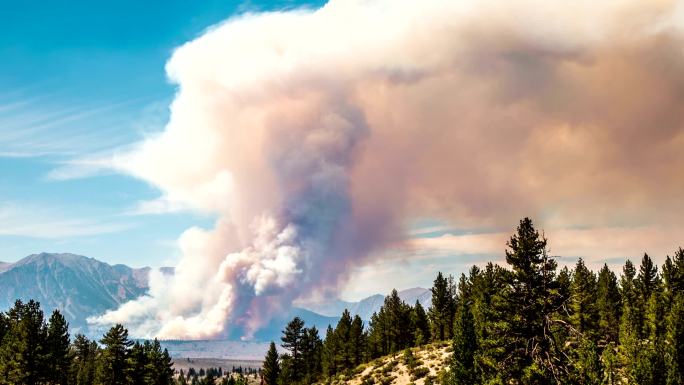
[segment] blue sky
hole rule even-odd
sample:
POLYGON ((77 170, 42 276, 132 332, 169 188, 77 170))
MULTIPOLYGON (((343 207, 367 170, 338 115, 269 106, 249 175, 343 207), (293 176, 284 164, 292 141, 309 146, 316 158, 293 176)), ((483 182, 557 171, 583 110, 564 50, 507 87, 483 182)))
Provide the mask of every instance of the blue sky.
POLYGON ((190 213, 155 215, 129 215, 137 202, 155 198, 160 194, 154 187, 125 175, 111 173, 87 178, 60 178, 60 167, 74 160, 124 147, 164 128, 175 87, 167 82, 163 66, 174 48, 197 36, 209 27, 235 14, 252 11, 292 8, 302 5, 291 1, 252 2, 228 1, 119 1, 103 2, 49 1, 0 1, 0 207, 0 261, 14 261, 35 252, 71 252, 91 256, 112 263, 124 263, 134 266, 172 264, 178 255, 174 242, 182 231, 191 226, 211 227, 214 218, 190 213))

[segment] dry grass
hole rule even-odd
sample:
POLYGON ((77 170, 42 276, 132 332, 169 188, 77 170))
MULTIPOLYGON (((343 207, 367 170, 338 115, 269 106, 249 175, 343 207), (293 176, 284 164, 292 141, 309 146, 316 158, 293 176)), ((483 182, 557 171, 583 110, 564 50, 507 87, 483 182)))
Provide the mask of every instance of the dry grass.
POLYGON ((383 357, 362 365, 350 374, 341 374, 329 380, 324 384, 337 385, 424 385, 427 378, 431 378, 434 384, 437 384, 438 373, 448 367, 448 361, 452 353, 448 343, 437 343, 411 349, 414 358, 412 363, 407 363, 403 352, 399 352, 393 355, 383 357))

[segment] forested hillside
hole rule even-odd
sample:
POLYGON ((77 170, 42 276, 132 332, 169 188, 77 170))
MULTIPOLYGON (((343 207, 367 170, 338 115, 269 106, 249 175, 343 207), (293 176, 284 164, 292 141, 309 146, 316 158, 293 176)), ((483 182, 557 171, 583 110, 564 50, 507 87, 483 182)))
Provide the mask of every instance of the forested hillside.
POLYGON ((263 370, 237 376, 214 369, 175 376, 170 357, 157 341, 133 342, 122 325, 113 326, 98 343, 78 334, 72 341, 65 318, 56 310, 47 322, 38 304, 17 302, 7 313, 0 313, 0 384, 34 385, 39 384, 200 384, 204 385, 262 383, 267 385, 308 384, 420 384, 601 384, 684 385, 684 250, 680 249, 659 269, 648 255, 644 255, 638 267, 627 260, 619 277, 605 265, 595 274, 580 259, 573 269, 560 268, 548 253, 547 240, 534 228, 530 219, 523 219, 507 245, 505 268, 491 263, 481 268, 475 266, 457 279, 438 273, 431 290, 431 304, 426 310, 418 300, 415 304, 404 303, 394 289, 367 325, 360 317, 345 310, 337 324, 322 332, 295 316, 285 327, 279 344, 289 352, 281 355, 272 342, 263 364, 263 370))
POLYGON ((282 344, 290 353, 279 355, 273 343, 264 363, 265 384, 355 383, 364 384, 397 384, 397 374, 410 370, 410 379, 417 384, 605 384, 684 385, 684 252, 681 248, 658 269, 648 255, 644 255, 638 268, 631 261, 627 261, 619 278, 606 265, 597 273, 590 270, 580 258, 574 269, 559 269, 555 260, 548 255, 547 240, 533 227, 532 220, 523 219, 507 245, 506 268, 490 263, 483 268, 474 266, 457 280, 439 273, 434 282, 431 306, 426 310, 418 302, 414 305, 402 302, 394 290, 385 300, 384 304, 366 326, 359 317, 352 318, 346 310, 336 328, 329 327, 322 340, 316 328, 308 328, 298 317, 291 321, 283 332, 282 344), (437 369, 416 363, 412 348, 431 342, 440 344, 449 340, 453 354, 437 369))

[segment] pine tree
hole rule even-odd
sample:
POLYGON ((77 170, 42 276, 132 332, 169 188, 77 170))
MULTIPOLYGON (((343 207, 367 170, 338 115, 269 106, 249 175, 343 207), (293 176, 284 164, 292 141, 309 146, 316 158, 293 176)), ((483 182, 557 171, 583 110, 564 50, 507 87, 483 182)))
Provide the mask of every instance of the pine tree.
POLYGON ((573 275, 571 287, 571 300, 570 304, 571 312, 570 321, 577 331, 588 338, 593 338, 595 332, 597 328, 598 315, 595 307, 596 295, 596 282, 594 274, 585 265, 581 257, 576 265, 573 275))
POLYGON ((616 385, 620 383, 619 381, 620 377, 619 364, 616 345, 615 342, 611 342, 603 348, 603 352, 601 358, 601 364, 603 372, 603 376, 601 384, 608 385, 616 385))
POLYGON ((583 338, 577 342, 577 346, 573 351, 574 356, 573 369, 571 376, 572 382, 578 384, 600 384, 603 377, 600 360, 599 349, 591 339, 583 338))
POLYGON ((3 339, 8 332, 10 327, 9 319, 8 318, 4 313, 0 312, 0 349, 2 349, 2 343, 3 339))
MULTIPOLYGON (((296 317, 288 323, 283 333, 281 346, 290 351, 290 358, 288 362, 289 366, 289 371, 287 374, 291 376, 288 379, 293 382, 299 381, 305 370, 301 353, 305 326, 304 322, 300 317, 296 317)), ((283 374, 285 374, 285 370, 283 370, 283 374)))
POLYGON ((410 318, 411 308, 404 302, 400 298, 396 290, 392 290, 389 296, 385 297, 383 307, 385 312, 387 327, 387 340, 388 353, 394 353, 402 350, 412 345, 413 339, 410 327, 410 318))
POLYGON ((51 384, 66 385, 69 380, 69 370, 71 360, 70 353, 70 338, 68 328, 68 324, 59 311, 55 310, 50 317, 47 332, 46 344, 45 349, 47 358, 46 363, 47 368, 46 375, 46 381, 51 384))
POLYGON ((551 315, 560 304, 557 283, 555 277, 556 262, 547 256, 547 240, 540 235, 528 217, 520 221, 516 234, 508 242, 509 250, 506 250, 506 260, 512 267, 509 284, 511 291, 504 303, 508 319, 502 319, 502 324, 498 331, 503 337, 503 356, 500 362, 500 368, 510 378, 522 379, 524 383, 550 383, 559 379, 564 370, 552 334, 551 315))
POLYGON ((664 293, 666 301, 666 308, 669 310, 672 305, 677 294, 684 293, 684 249, 679 248, 672 258, 668 255, 662 269, 662 275, 664 286, 664 293))
POLYGON ((645 317, 649 302, 653 293, 660 289, 661 280, 658 274, 658 270, 649 256, 644 254, 634 286, 636 294, 636 298, 635 305, 639 308, 635 315, 639 326, 639 338, 643 339, 648 338, 650 333, 645 317))
POLYGON ((76 385, 91 385, 94 383, 96 370, 96 359, 98 352, 97 342, 88 340, 84 335, 80 334, 75 337, 73 345, 74 356, 72 363, 72 371, 75 375, 76 385))
POLYGON ((352 350, 352 367, 356 367, 364 361, 365 357, 365 350, 366 343, 365 339, 364 326, 363 322, 360 316, 357 314, 354 318, 351 325, 350 332, 350 338, 352 350))
POLYGON ((419 346, 424 344, 430 341, 430 326, 428 317, 423 307, 417 299, 416 302, 412 310, 411 315, 411 328, 413 331, 413 337, 414 345, 419 346))
POLYGON ((627 260, 624 265, 620 283, 622 302, 622 316, 620 322, 619 338, 620 342, 619 351, 619 356, 621 364, 624 368, 625 375, 632 381, 635 381, 635 377, 638 371, 638 365, 641 348, 640 336, 643 317, 643 307, 638 305, 638 296, 636 288, 636 269, 631 261, 627 260))
POLYGON ((147 353, 150 345, 148 341, 144 343, 136 342, 132 345, 128 355, 128 371, 127 375, 131 378, 129 385, 146 385, 147 369, 148 360, 147 359, 147 353))
POLYGON ((155 338, 150 344, 149 340, 145 342, 145 364, 144 377, 147 385, 171 385, 173 382, 173 375, 174 373, 172 360, 167 350, 161 348, 160 342, 155 338))
POLYGON ((453 353, 450 372, 453 380, 453 385, 468 385, 476 383, 475 360, 475 355, 478 349, 473 316, 470 309, 470 304, 464 301, 460 304, 457 318, 454 326, 453 349, 453 353))
POLYGON ((278 379, 278 385, 291 385, 295 383, 293 379, 295 377, 291 355, 287 354, 283 354, 280 358, 280 375, 278 379))
POLYGON ((452 295, 453 291, 448 279, 439 271, 431 289, 432 297, 432 303, 428 311, 432 327, 432 336, 434 340, 441 341, 450 338, 454 318, 455 306, 455 301, 452 295))
POLYGON ((323 371, 325 376, 331 376, 337 373, 338 371, 337 363, 336 358, 339 353, 339 344, 337 340, 337 337, 332 326, 329 325, 327 329, 324 344, 322 357, 323 371))
POLYGON ((317 328, 314 326, 304 330, 302 341, 302 349, 301 354, 304 366, 303 367, 303 377, 305 383, 312 383, 319 377, 322 372, 321 358, 322 354, 322 343, 317 328))
POLYGON ((4 339, 0 353, 0 381, 5 384, 28 385, 34 385, 43 382, 46 374, 45 361, 46 326, 40 304, 32 300, 25 304, 17 300, 13 308, 8 313, 9 329, 4 339))
POLYGON ((280 369, 279 356, 276 349, 275 343, 271 342, 270 346, 264 361, 263 368, 263 377, 265 385, 276 385, 280 373, 280 369))
POLYGON ((96 377, 99 384, 106 385, 124 385, 128 384, 128 371, 129 365, 128 358, 130 347, 134 344, 128 338, 128 332, 120 323, 110 328, 100 341, 103 346, 100 358, 96 377))
POLYGON ((667 318, 667 342, 666 346, 667 382, 668 385, 677 385, 684 384, 684 292, 680 292, 675 296, 667 318))
POLYGON ((608 267, 605 263, 598 276, 596 295, 596 306, 598 314, 598 320, 599 338, 606 342, 618 342, 619 321, 621 314, 621 299, 616 276, 608 267))

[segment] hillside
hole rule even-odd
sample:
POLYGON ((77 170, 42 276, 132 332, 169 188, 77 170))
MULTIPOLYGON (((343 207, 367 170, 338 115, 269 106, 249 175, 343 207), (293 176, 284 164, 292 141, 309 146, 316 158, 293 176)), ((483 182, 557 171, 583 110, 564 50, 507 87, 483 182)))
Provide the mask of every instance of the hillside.
POLYGON ((411 354, 407 355, 405 351, 373 360, 369 363, 361 365, 348 374, 340 374, 318 384, 335 385, 368 385, 372 384, 393 385, 424 385, 427 379, 436 380, 447 370, 449 359, 452 353, 452 349, 449 343, 444 342, 426 345, 410 349, 411 354))

